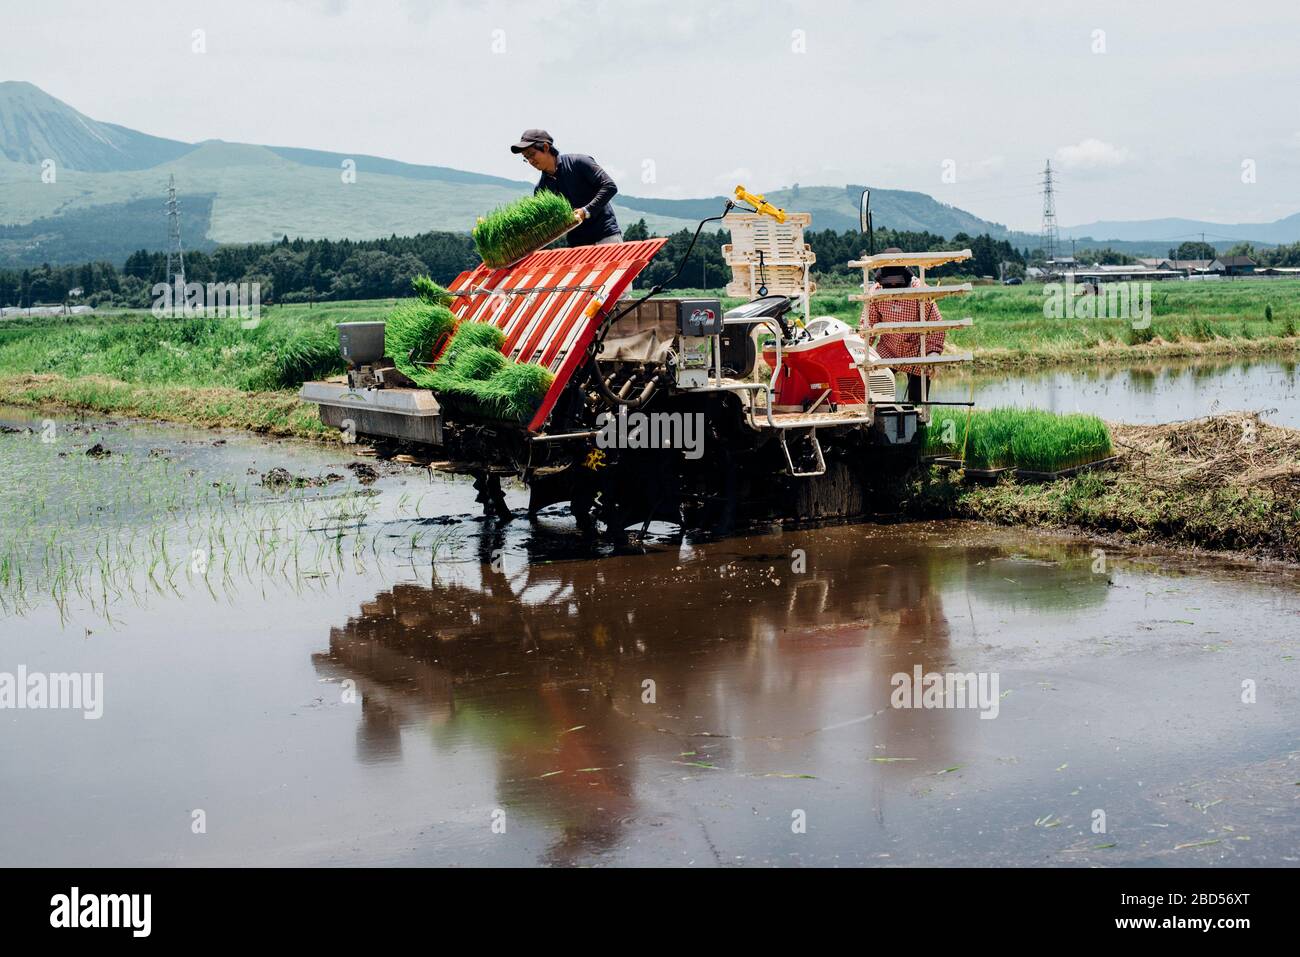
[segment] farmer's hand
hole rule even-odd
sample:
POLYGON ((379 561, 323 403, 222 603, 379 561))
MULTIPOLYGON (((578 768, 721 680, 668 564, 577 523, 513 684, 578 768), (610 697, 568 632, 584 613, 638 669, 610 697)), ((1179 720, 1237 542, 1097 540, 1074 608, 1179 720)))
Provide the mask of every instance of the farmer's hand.
POLYGON ((588 214, 586 208, 579 208, 574 211, 575 215, 575 221, 580 223, 588 218, 588 214))

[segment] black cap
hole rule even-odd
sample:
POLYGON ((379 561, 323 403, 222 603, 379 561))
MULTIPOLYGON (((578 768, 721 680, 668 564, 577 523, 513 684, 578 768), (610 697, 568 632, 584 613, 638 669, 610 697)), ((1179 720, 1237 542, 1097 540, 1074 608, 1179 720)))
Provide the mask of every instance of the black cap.
MULTIPOLYGON (((883 286, 895 288, 908 283, 915 277, 915 273, 907 266, 886 266, 877 270, 876 280, 883 286)), ((897 247, 890 247, 884 250, 882 254, 899 254, 904 251, 897 247)))
POLYGON ((540 129, 529 129, 524 131, 519 142, 511 147, 511 152, 518 154, 531 147, 543 145, 553 146, 553 139, 547 131, 540 129))

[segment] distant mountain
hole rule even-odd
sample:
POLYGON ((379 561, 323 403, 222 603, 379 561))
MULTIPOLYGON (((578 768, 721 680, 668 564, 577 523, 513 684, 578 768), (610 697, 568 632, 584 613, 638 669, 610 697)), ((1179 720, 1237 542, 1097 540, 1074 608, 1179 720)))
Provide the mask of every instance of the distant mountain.
MULTIPOLYGON (((158 197, 151 197, 118 204, 86 207, 20 225, 0 226, 0 266, 29 267, 45 263, 80 263, 92 261, 108 261, 120 266, 131 253, 141 248, 165 249, 166 221, 160 214, 163 205, 158 197)), ((182 215, 184 251, 211 251, 217 244, 205 238, 209 230, 213 195, 187 196, 182 215)))
MULTIPOLYGON (((927 231, 947 237, 963 232, 972 235, 987 233, 997 238, 1005 238, 1010 234, 1005 226, 984 220, 958 208, 943 204, 926 194, 909 191, 881 189, 872 187, 873 221, 877 227, 909 231, 927 231)), ((814 186, 769 190, 764 193, 768 201, 779 207, 813 213, 813 229, 855 230, 859 229, 859 203, 863 185, 850 185, 843 187, 814 186)), ((689 220, 698 220, 718 213, 725 200, 722 196, 705 199, 649 199, 620 196, 621 203, 634 211, 689 220)))
POLYGON ((145 169, 175 158, 193 149, 192 145, 148 135, 119 126, 92 120, 30 83, 19 81, 0 82, 0 153, 11 162, 38 166, 47 159, 53 159, 63 168, 102 172, 145 169))
MULTIPOLYGON (((168 176, 175 175, 183 209, 182 228, 186 248, 206 248, 215 243, 266 242, 289 237, 360 239, 437 230, 468 231, 481 213, 530 191, 534 183, 443 167, 405 163, 375 156, 210 140, 195 144, 155 137, 91 119, 27 82, 0 82, 0 191, 0 265, 23 266, 98 258, 119 261, 124 248, 164 249, 166 232, 160 204, 168 176), (50 158, 56 162, 54 183, 42 179, 41 163, 50 158), (341 173, 355 163, 355 181, 347 182, 341 173)), ((877 225, 949 235, 957 232, 1006 234, 1005 228, 915 192, 875 190, 873 205, 877 225)), ((661 234, 694 227, 699 219, 720 213, 724 198, 656 199, 619 194, 614 207, 624 227, 642 218, 650 229, 661 234)), ((857 229, 859 186, 778 189, 767 194, 775 204, 814 214, 814 228, 857 229)))
MULTIPOLYGON (((362 239, 439 230, 468 231, 480 214, 530 191, 534 183, 449 168, 406 163, 375 156, 210 140, 193 144, 157 137, 91 119, 30 83, 0 82, 0 227, 0 266, 25 266, 100 258, 121 263, 123 249, 165 249, 166 227, 161 204, 169 175, 175 175, 182 206, 182 231, 186 249, 209 248, 214 244, 275 241, 282 237, 362 239), (55 160, 54 182, 42 177, 42 162, 55 160), (355 181, 343 176, 348 160, 355 164, 355 181)), ((1037 240, 917 192, 873 188, 875 225, 942 235, 989 233, 1024 248, 1037 240)), ((767 190, 768 200, 787 209, 812 212, 814 229, 857 230, 860 185, 806 186, 767 190)), ((652 231, 663 234, 695 226, 699 219, 719 213, 725 198, 660 199, 619 194, 614 211, 625 227, 643 217, 652 231)), ((1063 234, 1102 237, 1114 226, 1117 240, 1136 233, 1139 240, 1198 231, 1221 233, 1233 227, 1169 219, 1140 230, 1141 224, 1091 224, 1063 234)), ((1299 215, 1272 225, 1289 241, 1297 238, 1299 215)), ((1252 233, 1241 237, 1267 242, 1266 234, 1252 233)))
POLYGON ((1188 219, 1174 218, 1128 221, 1101 221, 1077 226, 1060 228, 1062 238, 1101 237, 1126 241, 1162 242, 1175 247, 1183 241, 1196 240, 1204 233, 1207 241, 1215 243, 1249 241, 1264 244, 1287 244, 1300 240, 1300 212, 1269 223, 1249 223, 1227 224, 1188 219))

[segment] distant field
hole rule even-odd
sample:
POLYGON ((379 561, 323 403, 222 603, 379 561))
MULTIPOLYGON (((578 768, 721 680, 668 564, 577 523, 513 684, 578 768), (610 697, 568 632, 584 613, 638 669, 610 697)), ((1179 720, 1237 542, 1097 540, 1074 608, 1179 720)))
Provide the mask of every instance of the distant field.
POLYGON ((317 436, 324 434, 313 408, 298 401, 294 394, 301 381, 342 371, 334 323, 383 317, 393 305, 392 299, 327 305, 267 307, 257 328, 244 330, 237 320, 161 320, 144 311, 103 314, 90 317, 15 319, 0 324, 0 401, 38 407, 65 407, 214 426, 229 426, 280 435, 317 436))
MULTIPOLYGON (((303 380, 342 371, 334 325, 339 322, 384 319, 396 300, 267 307, 257 329, 243 330, 237 321, 162 320, 142 311, 98 314, 89 317, 10 319, 0 324, 0 391, 5 399, 30 404, 56 403, 194 422, 255 423, 255 427, 290 434, 315 434, 315 425, 293 413, 292 392, 303 380), (193 390, 219 390, 197 400, 193 390)), ((970 315, 976 323, 949 336, 950 348, 973 351, 978 365, 993 368, 1050 363, 1071 364, 1205 354, 1240 355, 1292 352, 1300 349, 1300 280, 1247 280, 1209 284, 1174 282, 1154 288, 1151 329, 1137 331, 1124 319, 1045 319, 1042 286, 979 287, 969 296, 940 305, 948 319, 970 315)), ((855 288, 827 289, 814 296, 813 315, 834 315, 856 325, 860 304, 848 300, 855 288)), ((678 290, 673 295, 718 295, 718 291, 678 290)), ((742 300, 725 298, 727 308, 742 300)))
MULTIPOLYGON (((1300 279, 1243 279, 1212 282, 1170 281, 1152 284, 1151 329, 1135 330, 1130 320, 1121 318, 1047 318, 1044 313, 1044 287, 1040 284, 1013 286, 977 286, 970 294, 938 303, 945 319, 972 317, 974 326, 948 333, 951 349, 973 352, 977 363, 991 366, 1081 361, 1141 357, 1282 350, 1300 348, 1300 279), (1271 320, 1265 316, 1271 306, 1271 320)), ((811 315, 833 315, 856 326, 862 306, 848 297, 861 292, 859 286, 822 287, 813 297, 811 315)), ((687 290, 673 295, 718 295, 718 291, 687 290)), ((742 299, 724 298, 726 309, 741 303, 742 299)))

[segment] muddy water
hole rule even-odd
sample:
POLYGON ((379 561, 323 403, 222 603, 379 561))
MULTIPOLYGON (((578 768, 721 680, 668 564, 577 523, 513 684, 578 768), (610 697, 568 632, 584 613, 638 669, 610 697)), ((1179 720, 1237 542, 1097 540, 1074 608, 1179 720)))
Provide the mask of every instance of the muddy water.
MULTIPOLYGON (((976 405, 983 407, 1002 405, 1043 408, 1061 412, 1089 412, 1109 420, 1138 424, 1155 424, 1238 410, 1261 411, 1274 424, 1300 429, 1300 375, 1294 362, 1264 361, 1227 363, 1202 360, 1191 360, 1136 367, 1107 367, 1044 371, 1039 373, 973 377, 976 405)), ((933 397, 947 401, 969 400, 972 377, 940 379, 933 397)))
MULTIPOLYGON (((472 488, 407 469, 374 482, 374 506, 352 526, 367 548, 294 588, 279 574, 237 576, 213 591, 190 579, 110 600, 111 620, 77 594, 0 619, 0 671, 103 673, 103 717, 90 721, 74 710, 0 710, 0 864, 191 864, 1112 865, 1295 864, 1300 858, 1300 626, 1300 590, 1293 574, 1149 555, 1097 554, 1089 544, 953 522, 771 532, 693 546, 659 538, 641 555, 590 554, 562 514, 496 527, 475 519, 472 488), (893 708, 894 675, 915 670, 998 676, 980 708, 893 708), (412 525, 453 529, 437 548, 408 548, 412 525), (398 505, 423 494, 422 518, 398 505), (1243 704, 1243 682, 1253 682, 1255 703, 1243 704)), ((283 462, 293 472, 338 470, 348 460, 331 451, 234 438, 216 449, 203 432, 202 479, 236 482, 239 474, 283 462)), ((107 444, 185 450, 191 432, 125 425, 107 444)))

